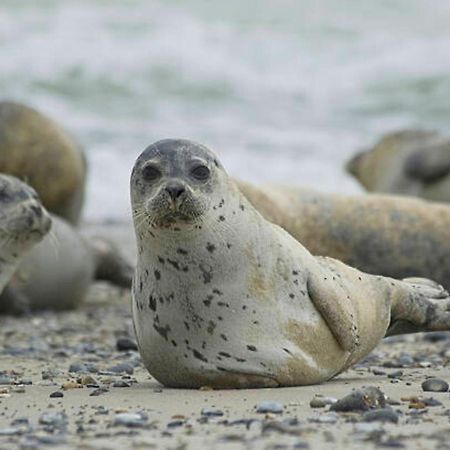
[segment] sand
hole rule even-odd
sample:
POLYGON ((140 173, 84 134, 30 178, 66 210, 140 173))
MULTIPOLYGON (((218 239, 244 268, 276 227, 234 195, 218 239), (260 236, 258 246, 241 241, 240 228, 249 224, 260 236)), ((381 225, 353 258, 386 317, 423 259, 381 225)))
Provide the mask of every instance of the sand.
MULTIPOLYGON (((338 448, 355 449, 380 447, 434 449, 450 448, 450 398, 448 392, 424 392, 421 385, 430 376, 450 381, 450 335, 443 333, 392 338, 383 342, 365 361, 333 380, 321 385, 293 388, 218 391, 165 389, 153 379, 142 365, 134 346, 129 293, 104 284, 97 284, 92 289, 84 305, 77 310, 63 313, 44 312, 25 317, 0 316, 0 449, 66 448, 87 449, 255 449, 338 448), (311 407, 310 402, 319 399, 329 404, 363 386, 377 386, 389 399, 380 416, 398 419, 398 423, 374 421, 364 411, 332 412, 329 405, 318 408, 311 407), (255 408, 266 400, 276 402, 282 413, 258 413, 255 408)), ((129 224, 111 224, 100 227, 92 225, 85 227, 88 234, 104 233, 114 238, 130 258, 134 257, 133 232, 129 224)))

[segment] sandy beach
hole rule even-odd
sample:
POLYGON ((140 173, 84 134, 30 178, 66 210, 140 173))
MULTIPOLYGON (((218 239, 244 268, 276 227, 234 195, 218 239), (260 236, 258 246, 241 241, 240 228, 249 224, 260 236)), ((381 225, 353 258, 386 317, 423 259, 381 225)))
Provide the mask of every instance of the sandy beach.
MULTIPOLYGON (((45 312, 25 317, 0 317, 0 449, 68 448, 85 449, 152 449, 255 449, 344 448, 353 449, 383 447, 421 449, 448 449, 450 406, 449 392, 423 392, 422 384, 429 376, 449 381, 450 336, 443 333, 392 338, 383 342, 365 361, 333 380, 322 385, 293 388, 250 390, 213 391, 206 387, 201 390, 183 390, 165 389, 154 380, 143 366, 135 347, 130 310, 130 293, 104 284, 97 284, 92 289, 84 305, 77 310, 61 313, 45 312), (369 386, 378 387, 386 397, 386 404, 372 404, 366 398, 363 409, 346 412, 330 411, 330 404, 357 389, 369 386), (256 411, 266 406, 270 412, 256 411)), ((114 238, 124 252, 132 259, 134 253, 132 228, 127 224, 85 226, 87 234, 103 233, 114 238)))

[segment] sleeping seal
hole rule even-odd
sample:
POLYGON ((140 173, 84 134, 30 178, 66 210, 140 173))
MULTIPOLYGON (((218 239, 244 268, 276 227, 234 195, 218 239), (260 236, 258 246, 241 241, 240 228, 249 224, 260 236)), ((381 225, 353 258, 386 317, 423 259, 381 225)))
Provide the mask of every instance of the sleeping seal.
POLYGON ((256 209, 268 220, 280 226, 298 240, 313 254, 319 256, 330 256, 365 272, 397 278, 416 276, 431 278, 450 290, 450 205, 425 201, 420 199, 398 196, 375 194, 352 195, 325 193, 295 186, 267 185, 256 186, 246 182, 236 181, 239 189, 256 209))
POLYGON ((411 328, 425 330, 450 330, 450 299, 445 291, 434 282, 423 279, 398 280, 365 274, 336 260, 312 256, 301 244, 281 228, 265 220, 249 203, 226 173, 216 156, 204 146, 185 140, 167 139, 149 146, 137 159, 131 177, 131 200, 138 251, 138 260, 133 283, 133 317, 139 350, 149 372, 165 386, 195 388, 205 385, 221 388, 245 388, 303 385, 323 382, 341 372, 371 351, 397 322, 410 324, 411 328))
POLYGON ((44 115, 33 109, 21 104, 4 101, 0 103, 0 173, 10 174, 24 181, 36 190, 45 208, 52 213, 64 218, 74 225, 79 222, 83 202, 86 179, 86 162, 84 154, 76 142, 62 129, 53 121, 44 115))
POLYGON ((446 138, 435 132, 419 130, 406 130, 387 134, 371 149, 356 155, 347 163, 347 171, 357 179, 366 190, 371 191, 414 196, 438 202, 450 202, 450 138, 446 138))

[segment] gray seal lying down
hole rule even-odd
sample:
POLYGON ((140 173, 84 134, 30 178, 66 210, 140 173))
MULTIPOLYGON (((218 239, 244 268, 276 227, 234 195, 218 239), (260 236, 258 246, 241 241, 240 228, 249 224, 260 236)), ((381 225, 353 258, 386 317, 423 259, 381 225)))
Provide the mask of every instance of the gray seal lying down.
POLYGON ((293 186, 267 185, 257 186, 237 180, 239 189, 256 209, 268 220, 282 227, 309 250, 313 255, 330 256, 368 273, 400 278, 418 276, 432 279, 450 290, 450 205, 430 202, 419 199, 377 194, 351 195, 324 193, 293 186))
POLYGON ((268 222, 250 204, 224 170, 214 153, 203 146, 189 141, 167 139, 149 146, 136 161, 131 178, 131 198, 138 251, 138 262, 134 278, 132 310, 138 345, 143 360, 150 373, 165 386, 195 388, 205 385, 221 388, 292 386, 319 383, 332 378, 369 353, 398 321, 419 330, 450 330, 450 299, 446 291, 434 282, 423 279, 398 280, 365 274, 331 258, 314 257, 296 240, 281 228, 268 222))
POLYGON ((415 196, 434 201, 443 202, 450 202, 450 138, 441 136, 438 132, 419 130, 406 130, 387 134, 372 149, 355 155, 347 164, 347 171, 357 179, 366 190, 370 191, 415 196))
POLYGON ((131 283, 132 269, 109 242, 101 239, 89 240, 82 237, 70 224, 55 216, 51 216, 42 205, 34 189, 14 177, 0 174, 0 313, 17 313, 40 309, 65 309, 77 307, 84 298, 88 289, 95 278, 104 278, 120 286, 129 287, 131 283))

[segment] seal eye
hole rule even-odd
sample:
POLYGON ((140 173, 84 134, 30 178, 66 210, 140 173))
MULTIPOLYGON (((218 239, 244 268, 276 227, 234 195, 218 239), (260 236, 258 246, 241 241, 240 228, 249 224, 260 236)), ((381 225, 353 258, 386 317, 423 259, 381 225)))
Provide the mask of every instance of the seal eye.
POLYGON ((204 165, 196 165, 191 171, 192 176, 196 179, 200 181, 204 181, 208 179, 210 175, 210 171, 208 167, 204 165))
POLYGON ((161 172, 158 168, 153 165, 149 164, 142 169, 142 175, 145 180, 149 182, 151 182, 155 181, 159 178, 161 177, 161 172))

